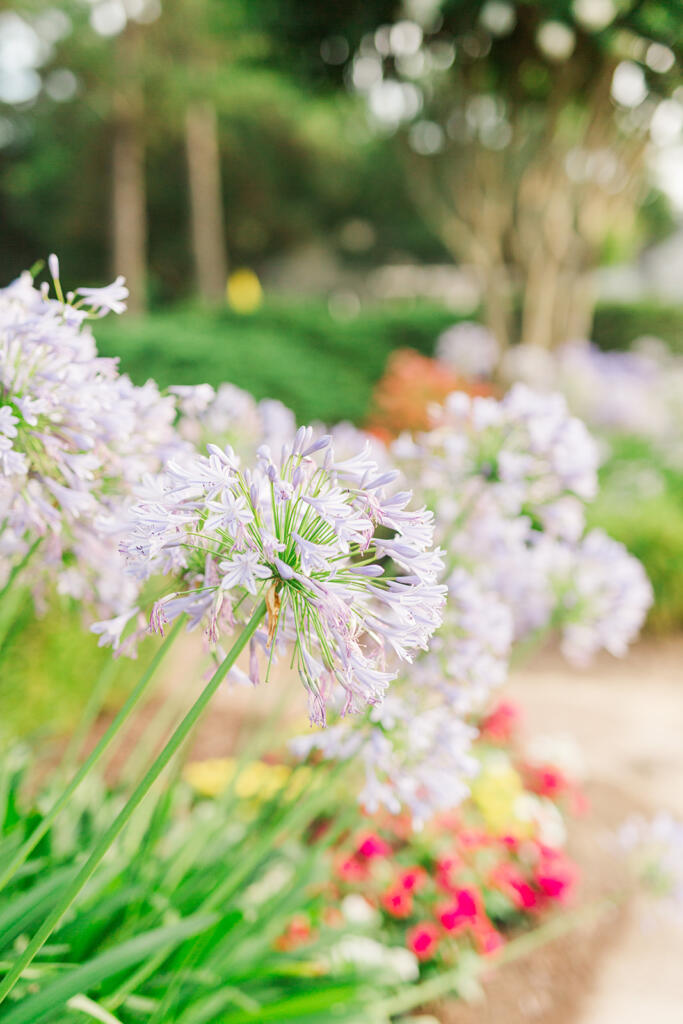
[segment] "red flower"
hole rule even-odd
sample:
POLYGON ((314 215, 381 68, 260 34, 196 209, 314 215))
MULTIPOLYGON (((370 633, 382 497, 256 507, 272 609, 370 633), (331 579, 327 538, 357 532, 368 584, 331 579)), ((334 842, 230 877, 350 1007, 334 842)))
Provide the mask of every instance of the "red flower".
POLYGON ((400 918, 408 917, 412 913, 413 905, 412 897, 411 893, 398 888, 393 888, 383 894, 381 900, 382 904, 389 914, 395 917, 400 918))
POLYGON ((525 765, 523 771, 526 788, 539 795, 555 800, 570 789, 570 783, 559 769, 549 765, 541 766, 525 765))
POLYGON ((577 879, 577 868, 564 855, 552 850, 552 856, 548 856, 548 851, 544 849, 544 854, 534 872, 534 880, 543 893, 547 898, 563 902, 569 897, 577 879))
POLYGON ((356 882, 363 881, 368 877, 368 870, 366 865, 358 860, 354 856, 348 857, 343 857, 337 861, 335 866, 338 877, 344 881, 352 883, 356 882))
POLYGON ((309 920, 303 915, 295 915, 288 925, 284 933, 276 940, 275 944, 278 949, 285 951, 294 949, 310 940, 312 936, 312 931, 309 920))
POLYGON ((491 874, 491 884, 495 886, 509 898, 518 909, 531 909, 537 905, 539 900, 539 893, 531 886, 522 873, 514 864, 502 863, 491 874))
POLYGON ((426 873, 423 868, 416 866, 403 871, 398 879, 398 886, 407 892, 413 892, 422 887, 426 879, 426 873))
POLYGON ((482 905, 479 893, 473 889, 462 888, 456 891, 454 902, 438 910, 438 917, 444 929, 449 932, 456 932, 475 923, 480 916, 482 905))
POLYGON ((429 922, 422 922, 410 930, 407 934, 406 939, 406 943, 409 949, 421 960, 426 960, 431 958, 434 954, 439 943, 440 938, 438 928, 433 924, 429 922))
POLYGON ((356 854, 368 860, 378 857, 388 856, 391 852, 391 847, 378 835, 374 833, 366 833, 357 840, 356 854))
POLYGON ((480 724, 480 734, 490 742, 503 743, 509 741, 518 725, 521 716, 518 707, 510 701, 501 701, 494 708, 483 720, 480 724))
POLYGON ((458 890, 457 875, 463 865, 461 859, 456 856, 439 858, 436 863, 436 881, 438 886, 447 892, 454 893, 458 890))

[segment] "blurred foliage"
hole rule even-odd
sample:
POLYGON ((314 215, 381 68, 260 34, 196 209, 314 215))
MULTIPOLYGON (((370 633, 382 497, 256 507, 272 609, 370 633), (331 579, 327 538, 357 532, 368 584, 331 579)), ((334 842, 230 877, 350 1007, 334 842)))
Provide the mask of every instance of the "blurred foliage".
MULTIPOLYGON (((70 601, 52 601, 45 615, 36 617, 33 603, 21 588, 15 588, 3 599, 0 614, 11 615, 11 625, 0 647, 0 742, 8 737, 50 737, 71 732, 78 720, 100 674, 111 661, 111 649, 97 647, 97 638, 88 632, 83 623, 81 611, 70 601), (13 608, 7 607, 10 601, 16 602, 13 608)), ((118 707, 121 695, 129 690, 140 674, 148 658, 148 648, 144 644, 137 660, 119 659, 114 683, 108 692, 112 707, 118 707)))
MULTIPOLYGON (((417 212, 391 140, 371 135, 364 124, 361 101, 337 88, 340 69, 331 78, 320 54, 321 40, 337 26, 355 44, 373 16, 361 3, 343 2, 304 13, 299 4, 269 0, 223 4, 208 0, 164 0, 162 17, 148 24, 130 26, 117 38, 99 37, 88 24, 89 6, 77 0, 62 0, 56 6, 70 17, 72 30, 52 46, 50 59, 39 69, 47 81, 51 72, 66 67, 77 76, 78 92, 60 103, 42 93, 31 104, 0 104, 0 216, 6 243, 0 252, 0 273, 5 281, 50 251, 58 251, 71 280, 86 283, 100 281, 110 275, 111 153, 119 90, 137 87, 146 155, 146 203, 149 222, 148 248, 151 302, 174 300, 193 291, 189 238, 184 116, 186 104, 198 96, 214 104, 218 118, 227 247, 233 265, 249 264, 260 270, 266 260, 321 237, 343 258, 348 255, 338 235, 349 218, 369 218, 376 239, 364 255, 373 264, 407 251, 414 259, 442 260, 446 252, 417 212)), ((34 24, 51 4, 40 0, 23 0, 9 5, 34 24)))
POLYGON ((94 327, 101 355, 120 355, 122 368, 138 383, 153 375, 162 387, 174 384, 220 383, 226 380, 250 391, 256 398, 275 397, 289 405, 302 423, 317 419, 333 422, 346 419, 362 422, 367 412, 372 388, 383 372, 388 356, 395 347, 410 347, 431 355, 437 334, 456 319, 451 311, 424 303, 398 303, 364 311, 349 321, 334 319, 323 304, 299 304, 269 301, 258 311, 246 317, 227 310, 208 312, 188 307, 169 312, 159 312, 143 320, 106 320, 94 327))
MULTIPOLYGON (((347 419, 361 424, 367 413, 372 389, 381 376, 392 350, 409 347, 425 355, 432 355, 438 334, 459 319, 457 315, 439 305, 424 301, 405 301, 364 308, 358 315, 345 321, 332 316, 323 302, 300 302, 268 299, 260 310, 246 317, 226 309, 207 311, 188 305, 156 313, 143 320, 108 318, 94 327, 101 354, 121 357, 121 366, 138 384, 153 376, 163 386, 181 383, 220 383, 226 380, 248 390, 258 398, 275 397, 290 405, 301 422, 318 419, 330 422, 347 419)), ((683 309, 644 303, 599 306, 596 317, 594 340, 600 347, 624 349, 640 336, 653 334, 683 352, 683 309)))
MULTIPOLYGON (((119 35, 101 37, 90 26, 93 5, 76 0, 16 0, 1 7, 20 11, 30 25, 54 9, 68 14, 72 29, 48 47, 48 56, 38 70, 46 85, 55 71, 72 70, 78 83, 76 93, 57 102, 44 87, 31 103, 0 104, 0 216, 5 244, 0 252, 0 274, 5 281, 49 251, 58 251, 71 280, 86 283, 103 280, 110 273, 111 153, 117 90, 132 83, 139 87, 146 162, 151 302, 169 301, 191 293, 193 273, 189 242, 183 115, 188 102, 200 97, 214 104, 218 118, 227 247, 232 265, 251 265, 261 271, 270 260, 314 239, 322 239, 343 260, 376 265, 403 255, 428 262, 449 260, 448 247, 424 218, 396 136, 371 130, 362 98, 349 92, 350 61, 378 24, 389 22, 398 10, 394 0, 344 0, 314 5, 298 0, 163 0, 161 17, 151 20, 144 14, 145 2, 130 6, 129 26, 119 35), (375 239, 365 250, 352 252, 342 244, 343 225, 352 218, 368 221, 375 239), (322 54, 336 47, 341 56, 324 59, 322 54)), ((677 18, 665 5, 648 0, 634 15, 637 30, 664 37, 677 18)), ((483 3, 443 2, 446 23, 477 25, 483 3)), ((667 231, 668 215, 661 204, 644 208, 647 235, 667 231)), ((541 13, 571 20, 570 3, 545 1, 541 13)), ((501 72, 518 80, 518 62, 504 58, 510 47, 501 39, 501 72)), ((614 261, 624 252, 619 239, 611 236, 604 256, 614 261)), ((437 6, 416 4, 412 16, 437 6)), ((491 86, 484 74, 477 91, 491 86)), ((630 27, 629 12, 619 21, 630 27)), ((472 60, 473 75, 481 62, 472 60)))
POLYGON ((613 303, 603 303, 597 308, 594 321, 593 340, 602 348, 608 350, 623 350, 638 338, 646 336, 660 338, 676 352, 683 353, 683 306, 669 306, 653 301, 643 301, 631 304, 613 303))
POLYGON ((638 437, 611 441, 613 452, 600 471, 600 491, 597 499, 587 510, 590 525, 601 527, 627 547, 643 564, 654 588, 655 603, 648 616, 648 626, 657 631, 669 631, 683 628, 683 469, 667 463, 653 445, 638 437))

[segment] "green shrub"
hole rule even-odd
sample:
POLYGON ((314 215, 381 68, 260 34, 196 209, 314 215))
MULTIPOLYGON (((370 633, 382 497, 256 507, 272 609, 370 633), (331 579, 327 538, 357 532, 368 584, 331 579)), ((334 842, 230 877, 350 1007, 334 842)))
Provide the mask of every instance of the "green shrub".
POLYGON ((596 311, 593 330, 593 339, 599 347, 608 350, 614 349, 621 350, 629 347, 633 341, 642 336, 654 336, 663 340, 676 352, 683 353, 683 306, 668 306, 651 301, 628 304, 613 303, 600 305, 596 311))
POLYGON ((121 356, 121 366, 138 384, 153 376, 161 385, 210 383, 216 385, 226 380, 248 390, 258 398, 275 397, 289 405, 303 422, 319 419, 331 422, 347 419, 362 422, 368 409, 372 388, 382 374, 392 348, 410 346, 430 355, 438 333, 458 319, 448 310, 423 303, 400 303, 365 312, 350 321, 335 320, 323 304, 272 303, 248 317, 225 310, 206 312, 186 307, 155 314, 143 320, 109 320, 97 325, 96 334, 101 354, 121 356))
POLYGON ((659 631, 672 630, 683 627, 683 474, 665 463, 655 449, 644 440, 631 438, 614 442, 612 455, 601 470, 601 485, 598 500, 588 508, 590 526, 599 526, 626 546, 643 564, 653 586, 656 601, 648 618, 648 626, 659 631))

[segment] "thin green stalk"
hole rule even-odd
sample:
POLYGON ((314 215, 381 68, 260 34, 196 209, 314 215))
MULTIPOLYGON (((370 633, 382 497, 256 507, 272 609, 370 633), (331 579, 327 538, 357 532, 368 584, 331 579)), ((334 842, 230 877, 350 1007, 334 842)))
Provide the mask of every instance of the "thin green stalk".
POLYGON ((30 596, 30 591, 26 587, 19 585, 7 594, 0 604, 0 657, 6 656, 5 648, 7 637, 19 619, 30 596))
POLYGON ((23 843, 0 874, 0 892, 17 870, 25 861, 49 829, 56 816, 66 804, 89 772, 99 760, 119 730, 123 723, 136 706, 181 628, 182 620, 180 617, 159 648, 147 669, 101 739, 31 835, 23 843))
POLYGON ((156 780, 182 744, 232 666, 266 615, 266 603, 262 600, 255 609, 249 621, 233 645, 230 651, 129 798, 120 813, 98 841, 77 876, 67 887, 61 899, 48 915, 12 968, 0 984, 0 1003, 2 1003, 24 971, 44 944, 96 869, 156 780))
POLYGON ((10 590, 16 578, 24 569, 41 543, 44 538, 38 537, 33 543, 23 557, 12 569, 5 584, 0 590, 0 602, 4 598, 5 594, 10 590))

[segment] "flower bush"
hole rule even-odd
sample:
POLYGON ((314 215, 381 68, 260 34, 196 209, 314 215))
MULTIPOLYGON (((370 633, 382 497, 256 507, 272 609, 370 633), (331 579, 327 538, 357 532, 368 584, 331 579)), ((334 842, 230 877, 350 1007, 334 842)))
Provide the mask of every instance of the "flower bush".
MULTIPOLYGON (((521 381, 543 393, 562 393, 575 415, 582 417, 598 441, 601 456, 600 495, 588 513, 591 521, 625 544, 644 564, 654 588, 656 601, 649 614, 649 625, 662 630, 675 629, 683 620, 683 592, 680 582, 683 559, 683 488, 680 393, 683 377, 683 358, 658 338, 641 336, 628 351, 604 351, 588 341, 574 341, 552 351, 529 345, 514 346, 502 355, 493 336, 475 324, 459 324, 445 331, 438 340, 435 354, 440 370, 432 369, 431 373, 473 374, 476 386, 488 386, 496 379, 498 387, 521 381)), ((378 387, 378 400, 389 382, 378 387)))
MULTIPOLYGON (((404 944, 420 962, 422 972, 454 965, 467 953, 485 957, 498 951, 508 939, 537 926, 550 911, 573 902, 579 871, 564 849, 567 816, 584 811, 584 801, 578 784, 549 759, 533 760, 523 751, 518 734, 519 711, 508 703, 498 703, 479 723, 479 737, 470 750, 479 767, 471 792, 457 811, 434 815, 423 830, 415 833, 410 816, 381 813, 369 816, 329 851, 334 875, 324 893, 325 901, 321 919, 353 926, 390 946, 404 944)), ((319 931, 313 920, 297 917, 281 938, 289 948, 305 947, 319 931)))
MULTIPOLYGON (((349 425, 299 427, 280 403, 256 401, 234 387, 136 387, 97 351, 88 323, 124 307, 125 283, 63 295, 58 261, 49 260, 56 298, 25 275, 0 293, 0 611, 11 623, 16 588, 30 591, 38 610, 54 590, 82 604, 99 643, 131 655, 145 631, 164 636, 123 705, 74 773, 60 772, 35 814, 8 803, 0 846, 0 919, 10 923, 0 981, 0 1016, 15 1024, 55 1018, 65 1006, 95 1015, 148 1013, 160 1024, 180 999, 186 1019, 269 1019, 262 1009, 288 970, 278 959, 339 916, 330 899, 358 908, 360 897, 381 916, 380 933, 360 956, 400 981, 416 975, 418 962, 448 965, 471 950, 492 954, 506 937, 570 894, 575 872, 560 849, 564 826, 558 805, 581 798, 552 763, 525 764, 507 748, 513 715, 503 706, 489 712, 490 693, 505 680, 510 659, 549 633, 558 633, 566 656, 582 662, 602 647, 621 655, 636 634, 651 597, 640 565, 607 535, 585 529, 585 507, 596 492, 597 447, 560 397, 540 394, 519 383, 500 399, 454 391, 429 412, 427 428, 399 435, 389 446, 349 425), (306 766, 284 775, 264 808, 265 783, 235 792, 203 823, 201 805, 177 805, 176 786, 162 783, 224 680, 258 683, 286 661, 299 672, 314 729, 291 745, 306 766), (59 829, 142 697, 183 626, 201 629, 213 672, 129 789, 88 810, 91 832, 78 820, 65 861, 51 856, 59 829), (263 880, 255 875, 272 856, 278 862, 295 825, 305 839, 293 850, 299 888, 280 894, 288 923, 272 918, 271 896, 249 903, 263 880), (312 869, 321 874, 315 922, 302 914, 301 893, 312 869), (349 792, 358 793, 368 828, 345 835, 349 792), (347 789, 338 819, 323 803, 342 771, 347 789), (333 849, 334 887, 325 878, 318 847, 333 849), (230 952, 235 973, 221 997, 221 961, 230 952), (254 966, 273 951, 272 985, 254 966), (78 917, 83 907, 103 923, 99 933, 78 917), (134 965, 133 982, 120 985, 115 974, 134 965), (230 870, 216 883, 222 851, 230 870), (84 856, 77 856, 76 831, 83 836, 84 856), (43 882, 40 854, 50 850, 43 882)), ((306 962, 305 971, 360 969, 346 933, 323 956, 306 962)), ((330 992, 309 1008, 322 1019, 335 998, 330 992)), ((103 691, 100 680, 88 704, 85 731, 103 691)), ((367 993, 356 986, 348 1007, 367 1006, 367 993)))

